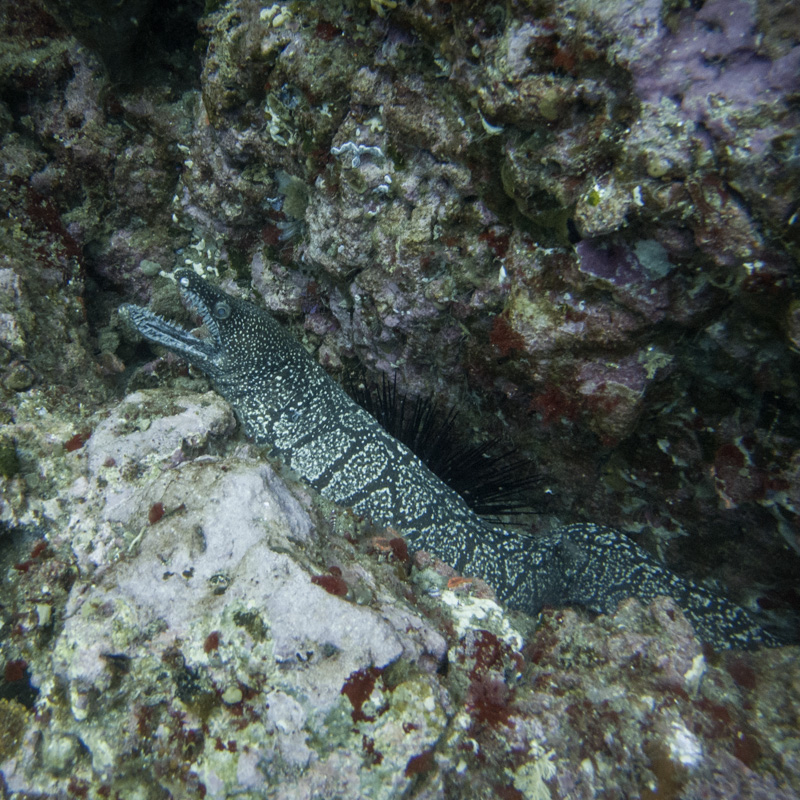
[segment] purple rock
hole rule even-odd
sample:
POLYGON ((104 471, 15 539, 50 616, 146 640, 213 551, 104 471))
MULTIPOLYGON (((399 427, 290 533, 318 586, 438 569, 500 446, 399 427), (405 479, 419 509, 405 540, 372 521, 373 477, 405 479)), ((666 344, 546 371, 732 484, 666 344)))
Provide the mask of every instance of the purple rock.
POLYGON ((576 247, 580 260, 580 271, 595 276, 616 285, 623 285, 638 281, 643 277, 640 264, 634 253, 624 243, 604 242, 596 240, 582 240, 576 247))

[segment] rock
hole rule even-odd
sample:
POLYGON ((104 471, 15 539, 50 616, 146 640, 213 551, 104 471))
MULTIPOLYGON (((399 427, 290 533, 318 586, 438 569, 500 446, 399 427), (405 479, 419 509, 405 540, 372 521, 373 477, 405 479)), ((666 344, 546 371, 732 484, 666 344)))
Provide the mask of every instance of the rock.
POLYGON ((115 309, 130 300, 191 326, 168 272, 187 265, 266 306, 338 377, 353 368, 395 376, 405 392, 455 405, 464 432, 511 442, 544 473, 550 512, 562 520, 592 519, 636 532, 669 562, 770 613, 789 633, 796 626, 800 477, 797 283, 797 3, 736 1, 519 4, 347 2, 333 16, 323 3, 124 3, 89 31, 103 3, 53 1, 0 15, 3 224, 0 228, 0 451, 5 451, 0 531, 7 560, 0 611, 2 684, 0 710, 11 734, 0 742, 0 786, 20 796, 171 797, 455 797, 468 785, 475 797, 638 795, 786 797, 800 793, 796 732, 797 660, 794 651, 721 656, 702 651, 677 609, 664 599, 593 620, 572 610, 551 610, 536 622, 504 613, 479 585, 439 571, 423 553, 409 566, 370 542, 395 536, 321 500, 258 449, 237 440, 232 412, 183 364, 127 337, 115 309))
POLYGON ((35 378, 33 371, 27 365, 18 363, 12 363, 6 371, 3 382, 7 389, 17 392, 25 391, 33 385, 35 378))

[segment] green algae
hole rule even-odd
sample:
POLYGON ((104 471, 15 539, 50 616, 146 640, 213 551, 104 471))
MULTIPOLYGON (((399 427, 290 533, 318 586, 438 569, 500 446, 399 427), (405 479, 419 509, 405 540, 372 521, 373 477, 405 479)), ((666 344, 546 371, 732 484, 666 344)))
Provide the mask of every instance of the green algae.
POLYGON ((4 761, 15 754, 21 743, 29 716, 27 709, 15 700, 2 698, 0 702, 0 762, 4 761))
POLYGON ((0 475, 6 478, 10 478, 19 473, 20 467, 20 462, 17 454, 15 441, 11 436, 4 432, 0 432, 0 475))

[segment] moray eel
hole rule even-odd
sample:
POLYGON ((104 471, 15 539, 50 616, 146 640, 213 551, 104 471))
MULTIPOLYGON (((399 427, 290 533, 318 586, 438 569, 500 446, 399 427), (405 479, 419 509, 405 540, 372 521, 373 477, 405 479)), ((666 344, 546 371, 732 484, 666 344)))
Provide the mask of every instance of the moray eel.
POLYGON ((646 604, 661 594, 674 597, 700 638, 719 648, 781 644, 774 636, 760 627, 747 611, 697 584, 673 574, 624 535, 608 527, 589 523, 568 525, 536 537, 491 526, 470 510, 465 501, 432 473, 411 451, 388 434, 370 414, 361 408, 271 316, 253 304, 228 295, 190 270, 180 269, 174 273, 184 302, 201 316, 210 334, 204 340, 143 308, 129 305, 120 309, 143 337, 176 353, 208 375, 218 392, 232 405, 249 438, 266 445, 322 495, 403 534, 412 550, 426 550, 464 574, 484 578, 508 607, 536 615, 544 605, 580 605, 599 613, 613 612, 620 600, 633 596, 646 604))

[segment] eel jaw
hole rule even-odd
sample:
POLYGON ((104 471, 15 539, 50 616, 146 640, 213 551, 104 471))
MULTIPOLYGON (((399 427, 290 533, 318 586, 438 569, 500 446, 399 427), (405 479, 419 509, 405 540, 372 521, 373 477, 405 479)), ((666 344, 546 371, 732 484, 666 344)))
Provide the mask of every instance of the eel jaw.
POLYGON ((180 286, 182 300, 189 309, 199 314, 210 333, 209 337, 201 340, 176 323, 167 320, 143 307, 127 304, 120 308, 121 315, 145 338, 174 352, 194 365, 206 370, 215 370, 225 355, 217 323, 198 295, 180 286))

